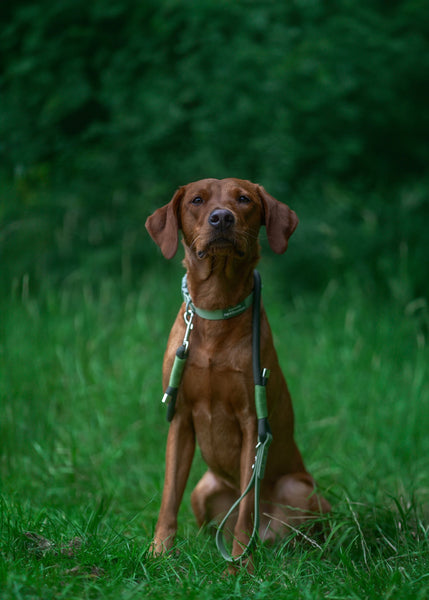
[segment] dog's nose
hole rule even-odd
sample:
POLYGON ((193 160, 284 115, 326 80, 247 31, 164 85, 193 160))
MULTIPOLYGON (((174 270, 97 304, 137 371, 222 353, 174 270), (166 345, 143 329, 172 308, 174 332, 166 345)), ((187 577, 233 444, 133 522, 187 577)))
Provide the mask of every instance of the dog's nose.
POLYGON ((222 231, 227 229, 231 227, 235 222, 235 218, 232 212, 226 209, 215 209, 210 215, 208 219, 209 224, 215 228, 222 231))

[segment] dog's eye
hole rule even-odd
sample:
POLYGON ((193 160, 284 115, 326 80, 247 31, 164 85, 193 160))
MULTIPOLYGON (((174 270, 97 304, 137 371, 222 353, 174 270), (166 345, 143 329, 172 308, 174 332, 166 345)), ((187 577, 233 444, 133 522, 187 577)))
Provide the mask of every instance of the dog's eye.
POLYGON ((190 202, 195 205, 199 205, 203 203, 203 199, 199 196, 197 196, 190 202))
POLYGON ((239 203, 245 204, 249 204, 251 199, 244 195, 240 195, 238 199, 239 203))

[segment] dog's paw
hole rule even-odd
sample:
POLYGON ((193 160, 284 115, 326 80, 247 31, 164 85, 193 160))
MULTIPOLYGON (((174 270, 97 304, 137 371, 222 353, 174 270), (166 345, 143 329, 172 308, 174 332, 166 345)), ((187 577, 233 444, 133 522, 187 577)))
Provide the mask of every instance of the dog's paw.
POLYGON ((252 575, 254 572, 254 564, 252 556, 249 556, 241 561, 234 563, 229 564, 223 573, 223 577, 237 576, 240 572, 242 574, 243 572, 252 575))
POLYGON ((156 537, 152 542, 149 548, 149 553, 153 556, 160 556, 164 554, 170 550, 173 542, 169 539, 164 539, 156 537))

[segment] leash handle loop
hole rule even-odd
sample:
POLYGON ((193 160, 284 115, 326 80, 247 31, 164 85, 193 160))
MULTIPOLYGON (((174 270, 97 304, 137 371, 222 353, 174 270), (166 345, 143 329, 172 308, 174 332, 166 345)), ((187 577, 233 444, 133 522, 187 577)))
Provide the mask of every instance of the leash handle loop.
POLYGON ((260 483, 263 478, 265 469, 269 445, 272 443, 272 434, 268 433, 264 441, 257 443, 255 461, 252 470, 252 475, 248 485, 243 493, 234 503, 220 524, 215 538, 217 548, 224 560, 232 564, 240 564, 244 559, 248 557, 259 536, 259 529, 260 517, 259 513, 260 489, 260 483), (251 490, 254 486, 255 489, 254 494, 254 519, 253 530, 248 543, 241 554, 235 557, 230 554, 226 547, 224 536, 224 530, 227 520, 236 509, 244 498, 251 490))

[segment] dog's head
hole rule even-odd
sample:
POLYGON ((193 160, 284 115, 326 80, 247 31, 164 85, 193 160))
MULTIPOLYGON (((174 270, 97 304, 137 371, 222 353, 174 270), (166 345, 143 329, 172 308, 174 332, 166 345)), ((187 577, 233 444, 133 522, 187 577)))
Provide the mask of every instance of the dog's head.
POLYGON ((298 223, 298 219, 294 211, 268 194, 263 187, 245 180, 230 178, 221 180, 215 179, 205 179, 188 184, 178 189, 169 203, 155 211, 146 221, 146 228, 153 239, 159 246, 164 256, 169 259, 176 254, 178 243, 178 231, 182 231, 184 243, 198 258, 203 259, 208 256, 232 254, 238 257, 245 257, 254 252, 258 244, 258 234, 261 226, 265 225, 269 244, 273 251, 279 254, 285 252, 288 242, 298 223))

